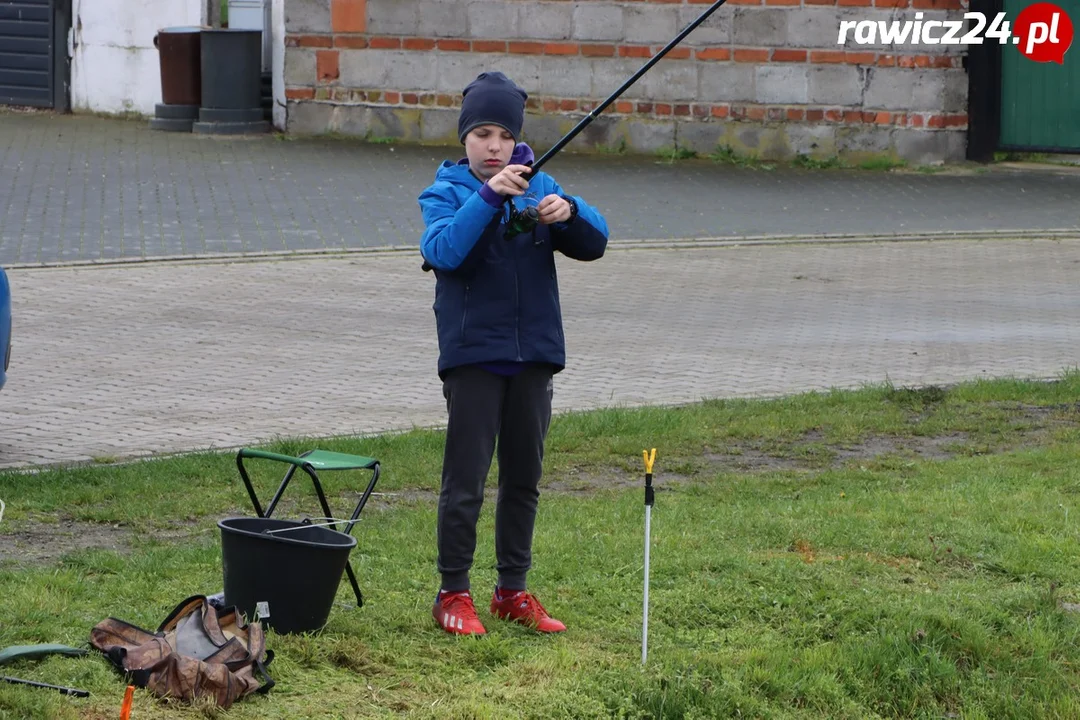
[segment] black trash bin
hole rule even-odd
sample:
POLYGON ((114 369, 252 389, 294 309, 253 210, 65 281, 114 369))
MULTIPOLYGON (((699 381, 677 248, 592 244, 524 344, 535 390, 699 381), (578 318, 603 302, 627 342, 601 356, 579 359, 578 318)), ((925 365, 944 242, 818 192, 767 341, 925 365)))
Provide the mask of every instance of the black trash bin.
POLYGON ((163 28, 155 35, 153 42, 159 53, 159 60, 162 102, 155 105, 155 116, 151 121, 151 128, 167 131, 190 132, 194 123, 198 118, 201 101, 201 39, 202 27, 183 26, 163 28))
POLYGON ((264 114, 262 92, 262 30, 224 29, 204 29, 201 41, 201 79, 202 95, 198 121, 192 127, 196 133, 239 134, 268 132, 271 127, 264 114))

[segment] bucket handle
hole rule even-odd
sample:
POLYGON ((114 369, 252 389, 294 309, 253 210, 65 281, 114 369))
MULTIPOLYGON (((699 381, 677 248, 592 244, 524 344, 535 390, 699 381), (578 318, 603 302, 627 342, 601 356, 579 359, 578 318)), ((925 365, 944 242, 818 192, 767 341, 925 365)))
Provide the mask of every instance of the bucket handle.
MULTIPOLYGON (((314 527, 322 527, 336 525, 348 524, 352 522, 351 520, 334 520, 334 521, 322 523, 310 523, 306 522, 300 525, 293 527, 282 528, 274 530, 263 530, 263 534, 276 534, 314 527)), ((319 519, 330 519, 328 518, 316 518, 319 519)))

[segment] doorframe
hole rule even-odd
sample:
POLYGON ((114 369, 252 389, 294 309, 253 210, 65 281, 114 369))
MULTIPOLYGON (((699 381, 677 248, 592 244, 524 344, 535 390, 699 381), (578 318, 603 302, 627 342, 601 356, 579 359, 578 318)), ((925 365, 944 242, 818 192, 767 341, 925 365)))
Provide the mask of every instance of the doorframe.
POLYGON ((54 0, 53 25, 53 76, 52 80, 53 92, 53 111, 60 113, 71 113, 71 54, 69 50, 69 40, 72 27, 72 0, 54 0))
MULTIPOLYGON (((968 72, 968 137, 967 156, 969 160, 980 162, 991 162, 999 148, 1001 121, 1002 45, 996 42, 984 42, 980 44, 969 46, 965 62, 968 72)), ((1004 0, 970 0, 970 12, 982 12, 985 17, 992 18, 1004 9, 1004 0)))

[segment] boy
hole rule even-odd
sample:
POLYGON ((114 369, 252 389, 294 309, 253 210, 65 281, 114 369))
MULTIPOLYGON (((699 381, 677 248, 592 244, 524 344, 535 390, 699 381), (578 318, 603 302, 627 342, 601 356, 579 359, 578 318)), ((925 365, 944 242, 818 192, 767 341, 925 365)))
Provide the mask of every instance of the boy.
POLYGON ((442 584, 432 610, 436 622, 448 633, 479 636, 486 632, 471 600, 469 575, 476 545, 476 527, 483 500, 484 486, 498 439, 498 493, 495 528, 498 581, 489 608, 494 615, 545 632, 562 632, 566 626, 553 618, 527 589, 526 575, 531 566, 531 550, 546 436, 550 424, 554 375, 565 367, 565 349, 554 252, 587 262, 604 256, 609 230, 603 217, 579 197, 567 196, 551 177, 541 172, 529 176, 533 153, 521 138, 527 94, 500 72, 482 73, 464 89, 458 132, 467 156, 456 164, 446 160, 437 170, 435 182, 418 197, 426 227, 420 245, 425 264, 436 272, 434 309, 440 349, 438 370, 449 412, 437 523, 438 561, 442 584), (517 235, 507 232, 510 202, 519 210, 534 206, 540 216, 534 229, 517 235))

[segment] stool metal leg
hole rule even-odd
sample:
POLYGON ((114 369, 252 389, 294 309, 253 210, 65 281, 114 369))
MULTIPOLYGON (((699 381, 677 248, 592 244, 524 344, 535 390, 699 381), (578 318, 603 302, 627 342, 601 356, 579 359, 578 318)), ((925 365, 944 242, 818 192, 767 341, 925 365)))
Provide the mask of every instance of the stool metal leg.
POLYGON ((284 493, 296 470, 296 465, 290 465, 288 470, 277 491, 271 501, 266 510, 266 517, 270 517, 284 493))
POLYGON ((238 454, 236 458, 236 463, 240 474, 257 515, 257 517, 262 518, 266 517, 257 497, 247 472, 243 464, 243 458, 242 454, 238 454))
MULTIPOLYGON (((315 487, 318 499, 327 519, 331 521, 335 519, 329 507, 317 475, 314 470, 310 465, 305 463, 303 469, 310 477, 315 487)), ((363 597, 350 561, 346 561, 346 573, 357 600, 358 608, 363 606, 363 597)), ((355 516, 349 524, 350 531, 355 521, 355 516)))

